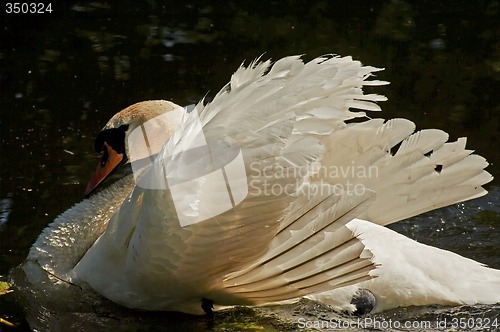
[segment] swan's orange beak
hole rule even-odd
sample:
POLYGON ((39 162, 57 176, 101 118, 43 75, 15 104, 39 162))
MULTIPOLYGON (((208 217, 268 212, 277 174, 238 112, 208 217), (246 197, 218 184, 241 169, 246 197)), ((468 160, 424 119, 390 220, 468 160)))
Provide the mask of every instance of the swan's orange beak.
POLYGON ((90 179, 85 190, 85 196, 88 197, 92 192, 98 188, 100 184, 104 182, 108 177, 112 175, 117 168, 126 161, 126 159, 123 153, 117 153, 111 146, 104 142, 103 149, 101 152, 101 159, 97 167, 96 171, 92 174, 90 179))

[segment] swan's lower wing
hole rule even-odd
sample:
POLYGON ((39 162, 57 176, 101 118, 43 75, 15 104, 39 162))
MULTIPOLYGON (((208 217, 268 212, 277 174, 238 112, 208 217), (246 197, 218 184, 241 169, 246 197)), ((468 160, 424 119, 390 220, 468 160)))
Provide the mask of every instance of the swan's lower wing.
POLYGON ((290 196, 249 196, 237 206, 214 217, 183 227, 176 216, 175 205, 172 199, 168 199, 168 190, 161 193, 145 190, 140 193, 142 202, 161 202, 161 208, 149 209, 143 204, 137 225, 128 243, 127 256, 128 274, 140 288, 154 289, 157 294, 161 289, 170 295, 181 289, 195 297, 212 299, 219 304, 230 304, 234 301, 250 304, 254 304, 285 300, 358 282, 368 278, 368 272, 374 267, 371 261, 371 255, 349 229, 343 226, 370 205, 374 197, 373 192, 337 194, 325 191, 312 197, 304 193, 290 202, 290 196), (154 222, 167 215, 171 216, 167 222, 154 222), (276 208, 287 203, 288 209, 276 208))
POLYGON ((368 272, 373 269, 372 255, 345 225, 357 215, 370 206, 375 198, 374 192, 368 190, 361 192, 344 192, 340 195, 334 193, 335 186, 312 184, 309 190, 315 190, 315 196, 303 195, 293 202, 282 224, 282 228, 274 238, 268 251, 253 264, 242 270, 228 275, 224 281, 224 285, 230 292, 246 298, 255 304, 259 304, 287 300, 360 282, 369 279, 368 272))

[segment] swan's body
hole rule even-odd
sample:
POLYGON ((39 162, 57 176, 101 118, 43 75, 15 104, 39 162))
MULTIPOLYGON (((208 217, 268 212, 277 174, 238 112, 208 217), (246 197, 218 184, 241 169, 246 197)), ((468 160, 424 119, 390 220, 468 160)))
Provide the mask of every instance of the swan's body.
MULTIPOLYGON (((381 226, 430 210, 486 194, 480 186, 491 180, 485 160, 465 149, 465 139, 446 144, 447 134, 438 130, 414 131, 414 124, 404 119, 385 120, 377 119, 348 124, 349 119, 365 116, 363 112, 349 111, 350 107, 372 111, 380 110, 374 102, 384 100, 382 96, 361 94, 362 85, 380 85, 386 82, 366 80, 377 68, 365 67, 349 58, 318 58, 304 65, 298 57, 287 57, 273 64, 266 62, 239 69, 225 88, 207 105, 199 104, 189 113, 169 102, 155 101, 136 104, 119 113, 108 122, 96 142, 96 149, 102 153, 103 159, 87 189, 89 194, 117 167, 128 160, 137 167, 132 175, 73 207, 54 221, 32 247, 24 270, 35 283, 46 271, 75 283, 87 283, 99 293, 117 303, 134 308, 201 313, 201 301, 205 299, 220 305, 256 305, 293 299, 312 294, 322 294, 337 289, 339 298, 352 296, 360 285, 374 292, 380 310, 402 305, 441 303, 491 303, 500 301, 500 279, 497 271, 481 267, 477 263, 435 248, 423 247, 381 226), (480 283, 471 275, 432 297, 424 295, 437 287, 430 283, 433 273, 423 273, 412 281, 394 276, 426 269, 424 265, 410 270, 408 266, 419 250, 433 252, 428 262, 455 261, 466 271, 479 271, 480 283), (169 122, 159 126, 162 135, 148 135, 142 152, 131 143, 132 132, 147 132, 146 122, 166 114, 169 122), (413 244, 394 248, 401 257, 401 265, 389 258, 376 241, 393 241, 413 244), (217 148, 217 155, 189 155, 202 131, 204 144, 217 148), (209 176, 222 174, 226 182, 213 182, 209 176), (231 207, 222 209, 229 192, 231 207), (402 141, 397 153, 390 150, 402 141), (373 224, 362 221, 351 220, 357 217, 368 220, 373 224), (412 288, 402 295, 398 289, 412 288), (370 279, 379 272, 380 278, 370 279), (215 157, 224 159, 223 165, 215 157)), ((341 300, 337 307, 348 308, 350 303, 341 300)), ((439 274, 449 270, 433 270, 439 274)))

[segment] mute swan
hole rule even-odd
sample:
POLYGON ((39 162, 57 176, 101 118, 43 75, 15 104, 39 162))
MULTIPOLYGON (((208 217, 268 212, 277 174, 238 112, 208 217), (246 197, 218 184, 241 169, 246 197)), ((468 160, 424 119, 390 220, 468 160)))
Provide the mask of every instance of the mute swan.
POLYGON ((465 137, 450 143, 446 133, 434 129, 415 132, 414 123, 404 119, 369 119, 363 111, 380 111, 376 102, 386 100, 379 94, 363 94, 362 87, 383 85, 388 82, 370 79, 380 69, 362 65, 348 57, 326 56, 304 63, 299 56, 290 56, 273 63, 254 61, 247 67, 241 66, 210 103, 199 102, 190 112, 168 101, 146 101, 132 105, 113 116, 96 139, 95 148, 101 155, 101 160, 86 189, 89 197, 60 215, 43 232, 30 250, 24 269, 31 282, 47 288, 70 287, 63 280, 83 286, 88 285, 101 295, 123 306, 148 310, 169 310, 197 314, 210 311, 212 305, 258 305, 309 296, 349 311, 361 309, 351 302, 365 289, 375 297, 364 310, 383 310, 399 306, 433 304, 490 303, 500 301, 500 272, 449 252, 419 244, 382 226, 443 206, 484 195, 486 191, 481 186, 491 180, 486 161, 465 148, 465 137), (95 190, 118 166, 130 162, 134 173, 91 196, 95 190))

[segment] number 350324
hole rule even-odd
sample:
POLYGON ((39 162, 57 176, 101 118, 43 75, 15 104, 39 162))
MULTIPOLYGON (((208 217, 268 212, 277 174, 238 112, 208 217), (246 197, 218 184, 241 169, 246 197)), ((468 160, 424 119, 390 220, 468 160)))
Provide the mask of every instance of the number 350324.
POLYGON ((52 8, 51 3, 46 4, 44 3, 5 3, 5 12, 8 14, 35 14, 52 13, 52 8))

